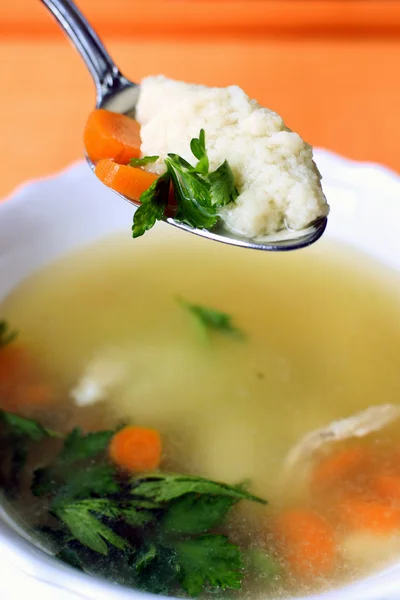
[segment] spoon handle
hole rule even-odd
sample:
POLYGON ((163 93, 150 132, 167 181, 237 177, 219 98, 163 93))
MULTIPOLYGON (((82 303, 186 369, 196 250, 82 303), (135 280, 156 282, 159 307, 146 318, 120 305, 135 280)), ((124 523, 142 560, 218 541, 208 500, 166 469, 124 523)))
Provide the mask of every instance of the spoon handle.
POLYGON ((112 91, 117 91, 123 81, 126 81, 109 55, 97 34, 77 7, 72 0, 41 0, 56 19, 82 57, 92 76, 96 87, 96 105, 100 106, 105 96, 112 91))

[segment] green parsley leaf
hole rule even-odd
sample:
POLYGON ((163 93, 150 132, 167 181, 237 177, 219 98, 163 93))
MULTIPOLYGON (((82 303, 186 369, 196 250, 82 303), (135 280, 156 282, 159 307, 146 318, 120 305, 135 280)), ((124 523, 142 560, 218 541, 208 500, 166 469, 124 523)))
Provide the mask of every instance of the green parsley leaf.
POLYGON ((0 320, 0 348, 10 343, 15 339, 17 335, 17 331, 10 331, 9 327, 6 321, 4 320, 0 320))
POLYGON ((200 495, 193 493, 189 493, 172 502, 171 503, 162 521, 163 531, 168 534, 176 534, 191 535, 203 533, 219 525, 228 511, 236 501, 236 499, 228 496, 224 496, 205 494, 200 495))
POLYGON ((64 437, 60 434, 44 427, 34 420, 25 418, 10 412, 2 411, 0 409, 0 419, 6 426, 10 434, 28 438, 34 441, 39 441, 46 437, 52 437, 57 438, 64 437))
POLYGON ((143 548, 138 554, 137 558, 135 562, 135 567, 138 573, 140 573, 149 566, 151 562, 157 555, 157 548, 155 544, 151 543, 143 548))
POLYGON ((34 470, 31 486, 31 490, 33 494, 37 497, 51 493, 57 490, 61 485, 52 469, 48 468, 38 468, 34 470))
POLYGON ((121 550, 129 548, 129 543, 118 535, 107 526, 102 523, 92 512, 100 513, 104 515, 104 506, 101 511, 98 504, 99 500, 90 500, 86 501, 79 501, 72 503, 59 504, 52 510, 53 514, 67 526, 73 536, 83 545, 101 554, 108 555, 108 548, 105 541, 115 546, 121 550))
POLYGON ((222 483, 211 481, 201 477, 196 476, 162 473, 150 473, 139 475, 131 479, 132 487, 131 494, 151 500, 158 503, 165 503, 189 493, 218 495, 232 498, 236 500, 241 500, 245 499, 263 504, 268 504, 265 500, 259 497, 253 495, 241 488, 222 483))
POLYGON ((62 449, 53 465, 43 468, 39 468, 34 471, 31 487, 32 492, 36 497, 56 492, 65 498, 81 498, 92 493, 101 495, 119 492, 119 487, 114 479, 115 469, 108 465, 90 465, 76 469, 75 462, 90 459, 105 451, 115 431, 102 431, 85 434, 79 428, 75 428, 66 438, 62 449))
MULTIPOLYGON (((58 493, 53 502, 57 502, 61 499, 68 500, 91 497, 93 495, 105 496, 115 494, 120 491, 120 487, 115 479, 115 470, 111 465, 103 464, 98 465, 90 465, 85 468, 76 470, 74 465, 73 473, 64 473, 66 482, 63 486, 58 485, 50 487, 50 491, 54 491, 58 488, 60 488, 58 493)), ((47 489, 43 485, 38 488, 36 479, 36 486, 31 489, 35 495, 42 495, 36 493, 47 489)))
POLYGON ((141 194, 140 199, 141 204, 136 210, 133 218, 132 235, 133 239, 142 236, 145 232, 153 227, 157 220, 161 220, 164 214, 168 201, 170 181, 170 176, 168 170, 164 175, 160 176, 148 189, 141 194))
MULTIPOLYGON (((91 498, 69 503, 62 502, 61 506, 67 505, 71 507, 78 507, 79 510, 86 510, 117 521, 122 519, 127 523, 133 526, 142 526, 147 524, 154 519, 154 514, 145 510, 141 510, 142 505, 134 501, 128 501, 112 500, 108 498, 91 498)), ((57 511, 57 504, 55 509, 57 511)))
POLYGON ((97 465, 90 465, 84 469, 77 471, 72 477, 67 479, 66 493, 69 498, 82 498, 93 495, 105 496, 117 493, 121 490, 115 479, 115 470, 111 465, 103 464, 97 465))
POLYGON ((138 158, 133 158, 128 162, 129 166, 137 168, 138 167, 146 166, 148 164, 156 162, 156 160, 160 157, 156 156, 144 156, 146 157, 138 158))
POLYGON ((105 451, 115 431, 100 431, 92 433, 84 434, 80 428, 76 428, 65 438, 64 446, 57 458, 57 462, 70 463, 79 460, 83 460, 91 458, 104 451, 105 451))
POLYGON ((244 565, 241 553, 238 547, 230 543, 226 536, 209 534, 174 543, 174 547, 177 552, 181 571, 181 583, 186 592, 193 597, 199 596, 207 582, 210 586, 222 589, 240 589, 243 576, 244 565))
POLYGON ((198 138, 192 138, 190 146, 193 154, 199 161, 195 167, 176 154, 170 154, 164 161, 171 176, 178 207, 176 218, 192 227, 210 229, 215 226, 218 220, 217 208, 221 207, 236 200, 238 192, 235 186, 232 172, 226 160, 213 172, 209 174, 209 161, 206 150, 205 141, 205 133, 202 128, 198 138))
POLYGON ((171 595, 171 589, 177 583, 180 572, 180 567, 176 551, 170 546, 159 541, 156 546, 153 544, 144 548, 140 553, 135 564, 138 577, 137 583, 139 588, 144 591, 164 595, 171 595))
POLYGON ((232 324, 232 316, 226 313, 215 309, 191 303, 177 297, 178 302, 194 316, 200 325, 206 329, 218 330, 225 333, 234 334, 239 337, 243 338, 244 337, 242 332, 232 324))
POLYGON ((210 173, 207 178, 210 185, 211 204, 217 207, 223 207, 230 203, 235 201, 239 194, 234 181, 233 175, 229 163, 225 160, 215 171, 210 173))
POLYGON ((205 133, 204 128, 200 130, 199 138, 194 138, 191 140, 190 147, 193 154, 199 161, 193 170, 204 175, 208 174, 209 168, 209 161, 206 150, 205 139, 205 133))
POLYGON ((5 434, 3 434, 4 441, 6 445, 8 457, 5 457, 3 463, 8 466, 8 473, 5 466, 3 472, 3 486, 8 496, 13 496, 18 490, 22 473, 25 466, 30 446, 28 442, 38 442, 45 438, 62 438, 62 435, 50 429, 44 427, 34 420, 25 418, 10 412, 0 411, 0 420, 5 426, 5 434))
MULTIPOLYGON (((238 194, 230 167, 226 160, 213 172, 209 174, 209 161, 206 149, 204 129, 200 129, 199 138, 193 138, 189 144, 194 157, 198 159, 196 166, 192 165, 177 154, 170 153, 165 160, 167 171, 152 184, 149 189, 142 193, 140 200, 141 204, 134 214, 132 233, 133 238, 139 237, 154 226, 155 222, 163 218, 168 202, 170 181, 173 187, 177 206, 175 219, 194 228, 212 229, 216 224, 219 218, 217 209, 235 200, 238 194)), ((134 167, 143 166, 158 159, 157 155, 131 160, 129 164, 134 167)))
POLYGON ((198 174, 189 163, 176 154, 169 154, 165 161, 166 166, 171 178, 178 207, 175 217, 177 220, 187 224, 192 227, 210 229, 216 224, 218 218, 216 214, 216 209, 211 205, 210 187, 207 181, 198 174))

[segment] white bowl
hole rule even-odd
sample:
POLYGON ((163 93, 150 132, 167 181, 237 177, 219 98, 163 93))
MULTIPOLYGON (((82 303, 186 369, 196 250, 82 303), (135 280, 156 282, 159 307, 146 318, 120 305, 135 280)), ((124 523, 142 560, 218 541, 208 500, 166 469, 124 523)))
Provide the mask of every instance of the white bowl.
MULTIPOLYGON (((28 274, 72 249, 91 242, 115 231, 121 231, 130 237, 131 206, 110 193, 92 174, 85 164, 78 164, 55 176, 24 185, 7 201, 0 204, 0 300, 28 274)), ((315 153, 317 163, 323 175, 324 188, 332 208, 326 235, 353 245, 394 268, 400 270, 400 178, 388 170, 373 164, 355 163, 321 150, 315 153)), ((0 600, 19 600, 23 598, 46 600, 116 600, 154 597, 85 575, 52 558, 29 542, 3 510, 0 515, 0 600)), ((399 564, 355 584, 318 596, 308 596, 309 600, 400 600, 400 560, 399 564)), ((182 233, 182 244, 187 234, 182 233)))

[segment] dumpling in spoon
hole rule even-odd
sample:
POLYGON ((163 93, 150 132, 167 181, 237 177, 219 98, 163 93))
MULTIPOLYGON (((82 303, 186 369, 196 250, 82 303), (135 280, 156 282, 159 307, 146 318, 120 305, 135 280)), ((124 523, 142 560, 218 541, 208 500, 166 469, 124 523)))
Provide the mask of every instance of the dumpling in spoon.
POLYGON ((321 186, 321 177, 313 160, 312 148, 297 134, 288 129, 279 115, 269 109, 263 108, 238 87, 213 88, 176 81, 162 76, 153 76, 142 79, 136 117, 141 126, 141 155, 159 156, 158 160, 145 166, 146 170, 161 174, 165 171, 165 159, 169 153, 177 154, 193 165, 193 156, 190 142, 203 128, 206 136, 206 146, 210 170, 215 170, 227 159, 232 171, 238 194, 236 199, 220 209, 219 213, 226 227, 237 234, 252 238, 269 235, 287 227, 296 230, 303 229, 316 219, 328 215, 329 208, 321 186))

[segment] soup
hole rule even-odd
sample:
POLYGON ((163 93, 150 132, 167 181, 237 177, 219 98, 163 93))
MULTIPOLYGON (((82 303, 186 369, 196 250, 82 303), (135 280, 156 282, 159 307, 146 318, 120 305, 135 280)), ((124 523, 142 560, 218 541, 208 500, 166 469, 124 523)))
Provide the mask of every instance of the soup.
POLYGON ((160 226, 158 238, 132 240, 114 237, 63 258, 24 281, 3 303, 0 314, 19 335, 0 349, 0 404, 3 411, 2 482, 7 502, 30 530, 34 540, 71 564, 121 583, 172 595, 208 593, 236 588, 253 597, 291 597, 338 586, 368 574, 395 559, 400 552, 400 481, 397 409, 400 287, 398 276, 353 251, 323 240, 315 247, 292 254, 249 253, 197 239, 184 239, 160 226), (393 405, 393 418, 370 424, 360 437, 356 428, 342 439, 329 439, 291 466, 289 453, 308 433, 365 410, 393 405), (23 435, 37 421, 46 429, 30 430, 28 445, 23 435), (33 421, 14 422, 10 413, 33 421), (53 504, 61 489, 63 504, 53 504), (131 432, 146 436, 132 442, 131 432), (125 494, 129 486, 129 513, 125 494))

